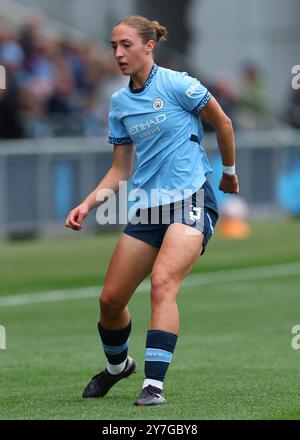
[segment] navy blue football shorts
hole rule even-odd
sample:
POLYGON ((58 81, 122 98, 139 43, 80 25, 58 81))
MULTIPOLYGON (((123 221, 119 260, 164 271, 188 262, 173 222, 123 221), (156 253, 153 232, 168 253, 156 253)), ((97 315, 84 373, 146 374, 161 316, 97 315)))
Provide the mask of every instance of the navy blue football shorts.
POLYGON ((196 229, 204 234, 202 254, 204 253, 208 242, 212 235, 218 219, 218 211, 216 199, 213 191, 207 179, 202 187, 196 192, 189 197, 177 202, 145 209, 138 209, 135 216, 131 218, 124 230, 124 233, 147 243, 157 248, 161 247, 165 234, 169 225, 175 223, 185 224, 196 229))

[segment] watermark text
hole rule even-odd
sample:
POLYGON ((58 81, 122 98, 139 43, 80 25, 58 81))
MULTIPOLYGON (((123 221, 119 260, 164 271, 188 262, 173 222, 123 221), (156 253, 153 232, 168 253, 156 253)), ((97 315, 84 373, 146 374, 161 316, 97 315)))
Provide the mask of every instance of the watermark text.
POLYGON ((0 65, 0 90, 5 90, 6 88, 6 71, 4 66, 0 65))
POLYGON ((294 350, 299 350, 300 348, 300 325, 294 325, 292 328, 291 333, 296 336, 292 337, 291 345, 294 350))
POLYGON ((294 76, 295 75, 292 80, 292 88, 295 90, 299 90, 300 88, 300 65, 294 65, 292 68, 291 72, 294 76))
POLYGON ((0 325, 0 349, 6 349, 6 331, 4 326, 0 325))
POLYGON ((192 188, 182 190, 176 189, 159 188, 159 189, 152 188, 150 193, 141 188, 136 188, 129 191, 126 180, 119 183, 119 191, 116 193, 111 189, 104 188, 97 192, 96 199, 100 205, 97 210, 96 215, 97 222, 101 225, 110 224, 122 224, 126 225, 129 222, 134 225, 141 224, 161 224, 182 223, 191 226, 201 232, 203 231, 204 223, 204 190, 201 188, 195 192, 192 188))

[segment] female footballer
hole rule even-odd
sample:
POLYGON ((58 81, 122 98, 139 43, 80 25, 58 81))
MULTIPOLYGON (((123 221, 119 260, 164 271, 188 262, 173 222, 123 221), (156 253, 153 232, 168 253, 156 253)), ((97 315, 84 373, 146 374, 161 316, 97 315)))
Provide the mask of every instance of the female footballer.
POLYGON ((165 39, 166 28, 141 16, 131 16, 123 19, 113 28, 111 43, 115 58, 123 75, 131 77, 128 85, 112 95, 109 114, 109 142, 114 145, 112 166, 96 188, 82 203, 70 212, 66 220, 66 226, 75 230, 80 230, 84 220, 90 211, 101 203, 97 194, 106 188, 118 192, 120 182, 129 180, 132 189, 146 193, 148 198, 139 211, 149 213, 150 222, 129 221, 116 246, 109 265, 100 297, 100 318, 98 324, 99 333, 107 360, 107 367, 91 379, 83 393, 83 398, 103 397, 115 383, 133 373, 137 363, 128 354, 128 340, 131 330, 131 318, 128 306, 129 301, 139 284, 151 273, 151 316, 146 339, 145 362, 145 377, 140 396, 134 405, 141 406, 165 404, 163 382, 176 345, 179 329, 179 318, 176 298, 183 280, 204 250, 213 232, 218 216, 216 200, 206 177, 212 171, 205 152, 200 144, 203 134, 200 117, 214 127, 223 164, 223 174, 218 188, 226 193, 239 193, 238 179, 235 173, 235 146, 232 124, 215 99, 201 82, 185 73, 160 67, 154 63, 153 52, 158 42, 165 39), (189 190, 191 195, 188 200, 189 218, 178 214, 185 201, 185 190, 189 190), (159 221, 151 222, 150 210, 155 207, 159 210, 159 221), (161 212, 169 208, 169 223, 161 221, 161 212), (160 196, 156 201, 151 198, 152 189, 160 190, 160 196), (176 192, 171 202, 168 194, 176 192))

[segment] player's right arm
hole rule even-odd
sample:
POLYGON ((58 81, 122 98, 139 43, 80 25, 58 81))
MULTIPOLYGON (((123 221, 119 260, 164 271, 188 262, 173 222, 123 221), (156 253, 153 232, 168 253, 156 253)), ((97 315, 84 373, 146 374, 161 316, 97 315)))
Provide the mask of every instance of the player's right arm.
POLYGON ((102 202, 96 200, 97 193, 101 190, 106 189, 112 190, 116 193, 119 189, 119 181, 127 181, 131 175, 133 167, 133 157, 134 155, 133 144, 119 145, 118 144, 114 146, 112 165, 110 169, 107 173, 101 180, 98 185, 86 198, 83 202, 72 210, 68 215, 65 224, 65 226, 75 230, 80 230, 82 227, 82 223, 90 211, 102 202))

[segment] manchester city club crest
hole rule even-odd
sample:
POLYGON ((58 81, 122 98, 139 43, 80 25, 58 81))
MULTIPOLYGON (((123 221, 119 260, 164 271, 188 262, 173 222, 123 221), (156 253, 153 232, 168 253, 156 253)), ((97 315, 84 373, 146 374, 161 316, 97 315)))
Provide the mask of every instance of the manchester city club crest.
POLYGON ((160 98, 155 98, 153 102, 153 106, 154 110, 158 111, 162 109, 164 105, 164 101, 160 98))

